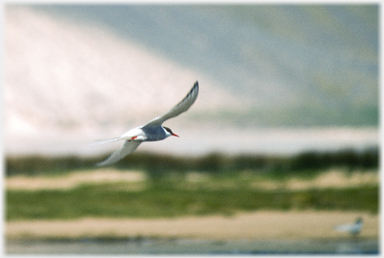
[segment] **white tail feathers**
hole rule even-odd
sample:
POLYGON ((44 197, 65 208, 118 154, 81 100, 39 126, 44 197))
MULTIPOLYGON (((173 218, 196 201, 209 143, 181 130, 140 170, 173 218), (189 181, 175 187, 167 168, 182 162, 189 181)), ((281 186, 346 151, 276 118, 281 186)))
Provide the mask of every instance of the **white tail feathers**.
POLYGON ((97 140, 93 143, 89 144, 91 145, 95 145, 107 143, 112 142, 114 142, 122 139, 119 137, 115 137, 117 138, 105 139, 97 140))

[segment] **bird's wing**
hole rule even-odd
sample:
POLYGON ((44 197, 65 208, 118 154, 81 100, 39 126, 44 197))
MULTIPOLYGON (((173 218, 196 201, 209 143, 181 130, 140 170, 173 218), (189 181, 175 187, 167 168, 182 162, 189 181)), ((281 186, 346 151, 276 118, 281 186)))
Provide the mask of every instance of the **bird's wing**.
POLYGON ((121 148, 112 153, 107 159, 103 161, 96 164, 96 166, 104 166, 112 164, 120 160, 137 149, 137 147, 143 142, 141 141, 132 141, 128 140, 124 142, 124 143, 121 147, 121 148))
POLYGON ((188 110, 195 101, 198 95, 199 87, 197 80, 194 85, 190 91, 182 101, 180 102, 166 113, 163 115, 155 118, 143 126, 143 127, 152 126, 161 126, 163 122, 171 118, 175 117, 184 112, 188 110))
POLYGON ((342 232, 346 232, 350 231, 353 227, 353 225, 349 224, 341 224, 343 225, 339 225, 335 227, 335 230, 338 231, 342 232))

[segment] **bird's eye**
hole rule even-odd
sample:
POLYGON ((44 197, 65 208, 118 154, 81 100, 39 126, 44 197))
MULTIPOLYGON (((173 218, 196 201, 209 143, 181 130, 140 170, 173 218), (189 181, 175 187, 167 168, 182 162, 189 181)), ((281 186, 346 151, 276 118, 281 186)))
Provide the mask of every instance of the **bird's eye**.
POLYGON ((170 128, 166 127, 163 128, 168 132, 172 134, 172 132, 170 128))

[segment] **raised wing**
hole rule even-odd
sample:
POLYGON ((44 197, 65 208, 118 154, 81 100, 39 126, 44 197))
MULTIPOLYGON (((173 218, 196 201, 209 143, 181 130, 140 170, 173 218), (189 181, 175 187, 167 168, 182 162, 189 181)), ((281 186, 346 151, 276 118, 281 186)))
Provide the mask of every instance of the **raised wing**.
POLYGON ((142 127, 155 126, 161 126, 163 122, 171 118, 175 117, 184 112, 188 110, 195 101, 198 95, 199 87, 199 85, 197 81, 196 81, 194 85, 190 91, 182 101, 180 102, 166 113, 163 115, 155 118, 145 125, 142 127))
POLYGON ((137 149, 137 147, 143 142, 141 141, 130 141, 128 140, 124 142, 124 143, 121 147, 121 148, 112 153, 107 159, 103 161, 96 164, 96 166, 103 166, 110 165, 120 160, 126 156, 130 154, 137 149))

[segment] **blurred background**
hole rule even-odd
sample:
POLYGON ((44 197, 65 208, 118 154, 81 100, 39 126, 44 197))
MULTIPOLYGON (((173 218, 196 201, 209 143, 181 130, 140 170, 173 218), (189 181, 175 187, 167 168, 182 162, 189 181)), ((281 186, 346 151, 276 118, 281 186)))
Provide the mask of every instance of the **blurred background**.
POLYGON ((200 95, 194 106, 186 114, 165 123, 182 137, 152 144, 144 144, 139 148, 170 153, 199 154, 213 151, 259 153, 289 153, 312 149, 331 149, 343 147, 364 147, 378 144, 378 5, 372 5, 136 5, 13 5, 5 7, 5 125, 6 153, 91 154, 116 149, 116 145, 87 146, 96 139, 115 137, 162 114, 183 98, 196 80, 200 83, 200 95))
MULTIPOLYGON (((7 221, 46 219, 73 219, 87 217, 138 217, 148 218, 219 214, 232 215, 239 211, 276 210, 288 211, 309 209, 356 212, 370 222, 372 230, 365 233, 366 238, 377 240, 379 129, 379 5, 310 5, 220 4, 182 5, 164 4, 152 5, 130 4, 6 4, 5 8, 4 31, 4 90, 7 221), (185 96, 197 79, 200 85, 199 97, 189 111, 164 123, 181 137, 171 137, 164 141, 142 144, 136 152, 110 168, 95 168, 94 164, 107 156, 122 144, 89 145, 98 139, 113 138, 166 112, 185 96), (131 193, 142 201, 132 203, 131 193), (73 174, 80 175, 76 180, 66 178, 73 174), (303 184, 295 185, 292 180, 299 180, 303 184)), ((23 230, 17 237, 28 235, 23 230)), ((353 222, 355 213, 348 218, 353 222)), ((336 223, 335 217, 328 222, 336 223)))

